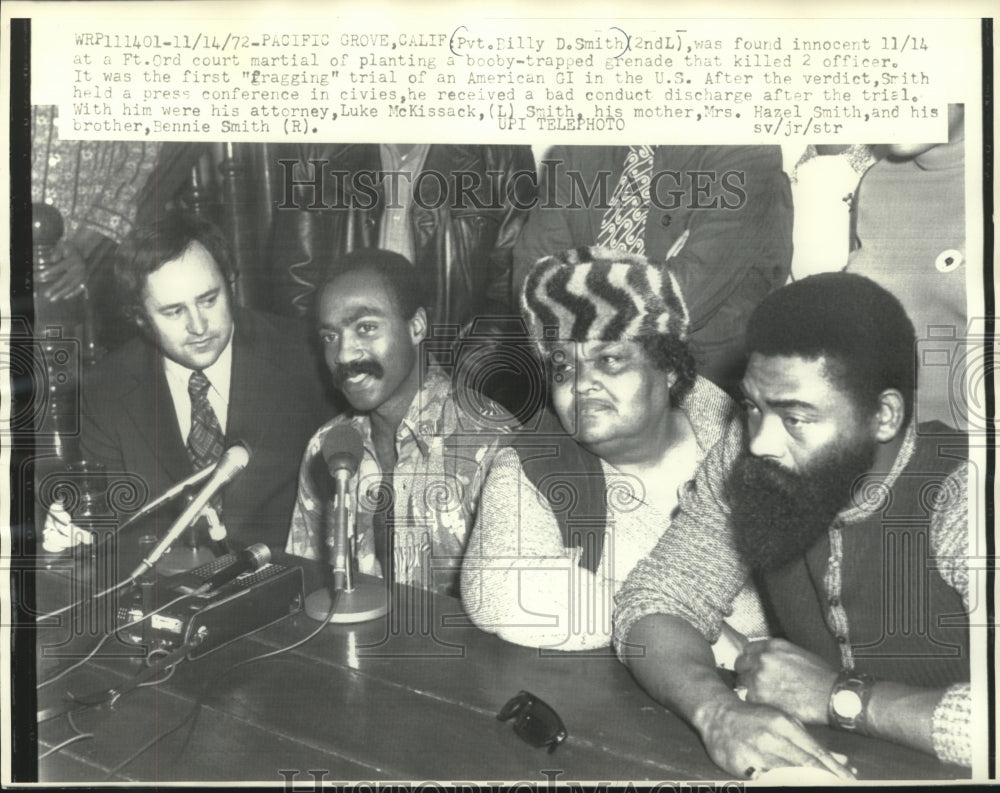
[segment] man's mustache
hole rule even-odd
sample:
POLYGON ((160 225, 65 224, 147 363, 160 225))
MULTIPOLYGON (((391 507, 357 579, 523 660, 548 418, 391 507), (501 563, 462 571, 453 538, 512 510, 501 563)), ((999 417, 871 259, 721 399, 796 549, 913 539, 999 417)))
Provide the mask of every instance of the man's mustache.
POLYGON ((343 385, 348 378, 365 374, 380 379, 384 376, 384 369, 376 360, 361 360, 337 365, 331 372, 334 382, 338 387, 343 385))

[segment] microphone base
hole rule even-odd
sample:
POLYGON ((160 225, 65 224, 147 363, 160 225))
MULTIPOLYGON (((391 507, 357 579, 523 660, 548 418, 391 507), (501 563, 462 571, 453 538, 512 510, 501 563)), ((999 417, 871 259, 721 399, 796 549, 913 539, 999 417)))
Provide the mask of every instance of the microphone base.
POLYGON ((216 559, 215 553, 209 548, 205 546, 190 547, 178 541, 154 564, 159 575, 173 575, 189 571, 210 563, 216 559))
MULTIPOLYGON (((381 580, 356 580, 352 591, 341 591, 336 605, 335 612, 329 621, 334 624, 349 624, 369 621, 380 618, 388 613, 388 596, 386 582, 381 580)), ((326 621, 329 615, 332 599, 329 588, 321 588, 306 597, 304 607, 305 614, 311 619, 322 622, 326 621)))

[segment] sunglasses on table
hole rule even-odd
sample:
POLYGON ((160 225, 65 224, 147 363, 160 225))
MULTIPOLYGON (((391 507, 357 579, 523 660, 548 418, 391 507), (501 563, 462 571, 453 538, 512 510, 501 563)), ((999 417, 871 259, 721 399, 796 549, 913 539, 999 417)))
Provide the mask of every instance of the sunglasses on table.
POLYGON ((552 753, 567 737, 566 729, 557 713, 545 702, 527 691, 522 690, 505 704, 497 715, 497 720, 504 721, 514 718, 513 728, 515 733, 528 744, 536 748, 548 747, 548 752, 552 753))

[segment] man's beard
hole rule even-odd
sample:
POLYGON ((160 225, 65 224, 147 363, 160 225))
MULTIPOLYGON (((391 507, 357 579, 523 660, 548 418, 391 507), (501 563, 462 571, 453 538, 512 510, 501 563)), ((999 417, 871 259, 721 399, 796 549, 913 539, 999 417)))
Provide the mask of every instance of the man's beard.
POLYGON ((865 438, 850 443, 839 442, 801 473, 788 471, 773 461, 746 454, 738 460, 727 480, 726 491, 730 505, 735 543, 746 564, 755 572, 778 569, 808 551, 828 530, 837 513, 849 505, 854 484, 874 463, 877 447, 875 439, 865 438))

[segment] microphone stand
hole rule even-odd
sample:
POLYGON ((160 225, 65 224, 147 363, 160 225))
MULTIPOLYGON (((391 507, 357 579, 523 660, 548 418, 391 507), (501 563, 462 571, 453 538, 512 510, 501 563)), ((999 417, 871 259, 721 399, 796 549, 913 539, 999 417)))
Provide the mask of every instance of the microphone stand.
POLYGON ((360 580, 355 578, 352 545, 348 537, 347 484, 351 473, 346 467, 339 467, 334 472, 335 488, 335 542, 332 591, 339 593, 339 598, 334 606, 331 590, 326 586, 310 594, 305 600, 304 609, 307 616, 317 621, 341 624, 350 624, 374 620, 388 613, 388 581, 373 579, 360 580))
MULTIPOLYGON (((213 507, 209 503, 194 518, 178 539, 160 559, 157 564, 159 574, 168 576, 186 572, 204 565, 225 554, 220 542, 213 541, 211 524, 212 520, 218 523, 218 518, 213 507), (209 526, 207 541, 203 536, 206 522, 209 526)), ((187 503, 193 502, 193 497, 187 503)))
POLYGON ((197 496, 190 502, 165 535, 132 572, 129 577, 134 579, 154 566, 160 558, 180 536, 209 503, 213 496, 243 470, 249 462, 249 451, 243 444, 237 444, 226 451, 216 468, 212 477, 197 496))

